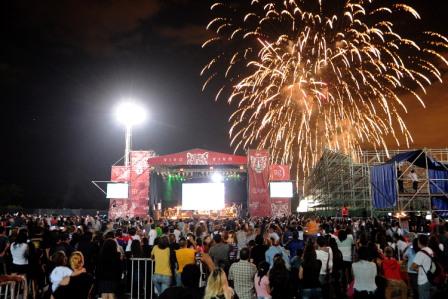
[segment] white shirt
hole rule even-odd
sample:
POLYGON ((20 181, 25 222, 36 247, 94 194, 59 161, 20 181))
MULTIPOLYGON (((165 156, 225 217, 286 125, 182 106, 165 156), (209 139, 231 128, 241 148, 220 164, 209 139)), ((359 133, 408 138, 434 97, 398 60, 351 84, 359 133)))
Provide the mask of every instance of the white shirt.
POLYGON ((332 251, 330 247, 327 247, 329 251, 329 252, 324 251, 319 249, 317 250, 316 251, 317 259, 320 260, 321 260, 322 264, 321 268, 320 275, 324 275, 327 274, 327 260, 328 262, 328 266, 329 270, 328 273, 330 273, 332 272, 333 262, 333 255, 332 251))
POLYGON ((415 172, 411 173, 413 172, 409 173, 409 177, 413 182, 418 181, 418 177, 416 173, 415 172))
POLYGON ((238 243, 238 248, 241 249, 245 247, 246 247, 247 241, 247 233, 245 231, 241 230, 240 230, 236 232, 236 235, 238 243))
POLYGON ((341 252, 343 257, 343 261, 351 262, 352 260, 352 248, 354 243, 353 238, 354 237, 350 234, 351 235, 347 235, 347 239, 346 239, 342 242, 337 238, 335 238, 339 249, 341 252))
POLYGON ((180 234, 181 236, 181 231, 177 229, 176 228, 173 232, 174 236, 175 234, 176 242, 179 242, 180 234))
POLYGON ((50 275, 50 280, 52 284, 52 288, 53 292, 57 289, 59 285, 63 278, 71 275, 73 271, 69 268, 65 266, 59 266, 54 268, 50 275))
POLYGON ((377 287, 375 282, 375 278, 377 274, 377 268, 375 263, 362 260, 359 261, 354 263, 353 262, 352 266, 354 278, 354 289, 358 291, 364 291, 371 292, 375 291, 377 287))
POLYGON ((427 283, 428 281, 427 277, 425 273, 429 271, 431 267, 432 262, 430 257, 421 251, 424 251, 430 255, 431 256, 433 256, 433 251, 428 247, 426 247, 417 252, 413 262, 419 266, 418 271, 418 285, 423 285, 427 283))
POLYGON ((398 240, 397 242, 397 246, 399 253, 399 254, 403 255, 404 253, 404 252, 408 246, 408 243, 404 242, 406 241, 398 240))
POLYGON ((279 235, 275 232, 273 232, 269 234, 269 238, 273 238, 276 242, 277 241, 280 239, 279 235))
POLYGON ((389 228, 386 232, 387 236, 393 237, 395 233, 399 235, 400 236, 404 235, 403 234, 403 232, 401 228, 397 227, 393 227, 389 228))
POLYGON ((152 246, 154 245, 154 242, 157 236, 157 231, 155 229, 151 229, 149 232, 149 245, 152 246))
POLYGON ((28 263, 28 259, 25 255, 28 249, 28 244, 24 243, 16 244, 14 241, 11 245, 10 249, 13 260, 13 264, 18 265, 27 265, 28 263))
POLYGON ((131 251, 131 245, 133 240, 136 240, 141 241, 140 236, 138 235, 133 235, 135 236, 131 236, 131 240, 128 241, 126 248, 127 249, 124 251, 129 252, 131 251))

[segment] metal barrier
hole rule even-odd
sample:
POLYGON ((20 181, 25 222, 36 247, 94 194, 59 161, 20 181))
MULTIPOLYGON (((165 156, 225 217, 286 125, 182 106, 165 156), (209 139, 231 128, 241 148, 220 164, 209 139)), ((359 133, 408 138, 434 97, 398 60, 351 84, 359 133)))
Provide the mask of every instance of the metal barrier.
POLYGON ((26 299, 28 294, 28 288, 26 279, 24 276, 14 275, 2 275, 0 278, 0 299, 26 299))
POLYGON ((131 264, 131 299, 136 298, 152 299, 153 292, 153 288, 152 275, 154 271, 154 260, 147 258, 130 258, 131 264), (150 288, 148 289, 147 287, 149 283, 150 288), (140 287, 140 284, 142 284, 143 288, 140 287), (149 277, 149 281, 148 280, 148 274, 150 274, 149 277), (135 284, 137 285, 134 291, 135 284), (148 297, 148 290, 150 295, 148 297), (141 291, 143 296, 141 298, 141 291))

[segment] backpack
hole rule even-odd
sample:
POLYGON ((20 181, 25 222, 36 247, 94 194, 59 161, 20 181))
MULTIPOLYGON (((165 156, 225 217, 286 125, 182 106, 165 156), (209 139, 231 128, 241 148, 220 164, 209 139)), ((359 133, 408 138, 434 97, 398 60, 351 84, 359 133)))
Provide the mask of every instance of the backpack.
POLYGON ((431 265, 428 271, 425 271, 425 270, 421 264, 420 268, 421 266, 430 284, 435 286, 442 285, 445 283, 445 273, 442 266, 436 261, 435 261, 433 257, 424 250, 421 250, 422 253, 428 256, 431 260, 431 265))

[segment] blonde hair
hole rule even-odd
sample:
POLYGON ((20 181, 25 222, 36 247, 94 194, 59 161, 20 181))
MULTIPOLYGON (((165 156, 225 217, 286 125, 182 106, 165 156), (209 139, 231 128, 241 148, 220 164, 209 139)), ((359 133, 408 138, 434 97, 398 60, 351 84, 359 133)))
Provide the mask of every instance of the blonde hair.
POLYGON ((69 260, 70 266, 73 270, 78 270, 82 268, 84 264, 84 259, 83 255, 80 251, 76 251, 72 253, 69 260))
POLYGON ((225 288, 228 284, 226 275, 224 271, 220 268, 216 268, 209 276, 207 283, 207 285, 205 291, 204 299, 209 299, 214 298, 220 295, 225 295, 225 288))

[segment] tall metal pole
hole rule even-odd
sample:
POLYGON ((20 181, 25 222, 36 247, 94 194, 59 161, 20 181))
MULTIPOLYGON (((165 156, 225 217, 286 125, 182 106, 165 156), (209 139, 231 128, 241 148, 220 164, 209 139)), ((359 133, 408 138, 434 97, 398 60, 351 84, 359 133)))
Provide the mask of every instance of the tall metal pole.
POLYGON ((132 143, 132 126, 130 125, 126 125, 126 129, 125 138, 126 139, 125 146, 125 155, 124 159, 125 163, 125 166, 129 166, 130 162, 130 154, 132 143))

